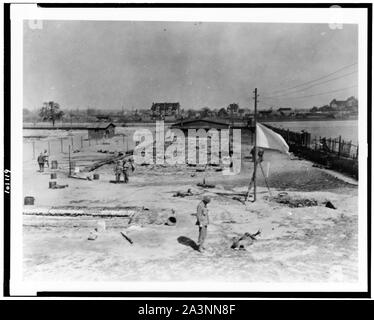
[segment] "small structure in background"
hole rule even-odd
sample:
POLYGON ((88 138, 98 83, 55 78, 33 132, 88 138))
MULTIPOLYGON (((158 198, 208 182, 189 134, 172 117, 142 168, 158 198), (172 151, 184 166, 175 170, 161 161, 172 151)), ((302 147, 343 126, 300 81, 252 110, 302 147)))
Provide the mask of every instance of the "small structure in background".
POLYGON ((153 103, 151 108, 152 116, 152 117, 157 119, 160 118, 162 119, 168 116, 178 116, 180 113, 180 103, 178 102, 174 103, 165 102, 161 103, 153 103))
POLYGON ((114 136, 115 134, 115 126, 112 122, 107 123, 103 123, 99 122, 101 123, 94 123, 89 125, 88 128, 88 138, 91 139, 95 139, 110 138, 114 136))
POLYGON ((96 115, 96 118, 98 122, 111 122, 112 120, 111 116, 110 115, 98 114, 100 115, 96 115))

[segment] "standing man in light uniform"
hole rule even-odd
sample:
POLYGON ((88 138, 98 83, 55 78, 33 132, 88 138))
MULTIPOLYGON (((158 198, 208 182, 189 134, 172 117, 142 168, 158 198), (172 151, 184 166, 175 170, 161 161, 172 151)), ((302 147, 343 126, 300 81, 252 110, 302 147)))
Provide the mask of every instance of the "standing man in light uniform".
POLYGON ((207 204, 210 203, 210 199, 208 196, 204 196, 202 201, 198 204, 197 209, 197 220, 196 225, 200 226, 199 227, 198 248, 200 252, 205 249, 204 244, 207 234, 207 228, 209 223, 209 219, 208 212, 207 204))

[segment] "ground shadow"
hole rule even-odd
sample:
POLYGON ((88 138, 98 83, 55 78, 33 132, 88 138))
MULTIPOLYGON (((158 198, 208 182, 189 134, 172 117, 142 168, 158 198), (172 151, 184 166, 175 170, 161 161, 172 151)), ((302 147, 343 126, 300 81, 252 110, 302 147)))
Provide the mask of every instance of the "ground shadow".
POLYGON ((195 241, 193 241, 193 240, 189 238, 184 236, 179 236, 181 237, 178 237, 177 241, 181 244, 188 246, 195 250, 198 250, 199 248, 195 241))

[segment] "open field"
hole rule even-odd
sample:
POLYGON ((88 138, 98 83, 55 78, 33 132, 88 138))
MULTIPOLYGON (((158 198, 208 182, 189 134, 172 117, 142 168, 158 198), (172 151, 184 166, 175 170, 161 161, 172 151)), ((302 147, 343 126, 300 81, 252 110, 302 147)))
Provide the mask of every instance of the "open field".
MULTIPOLYGON (((332 281, 354 282, 358 280, 357 250, 358 191, 354 181, 335 175, 328 171, 314 167, 310 162, 289 157, 275 152, 266 151, 263 165, 274 197, 281 193, 292 200, 315 200, 315 205, 308 207, 276 202, 276 198, 269 196, 262 174, 258 171, 258 200, 254 203, 249 201, 244 205, 232 197, 245 193, 252 171, 248 156, 250 148, 243 145, 241 175, 225 176, 208 166, 206 172, 197 172, 196 168, 185 165, 167 166, 138 166, 130 176, 130 184, 114 184, 108 182, 114 179, 113 164, 105 165, 90 173, 80 172, 80 176, 99 174, 100 180, 80 180, 67 177, 67 153, 57 153, 49 159, 58 161, 57 180, 60 185, 68 184, 67 189, 47 189, 51 170, 47 169, 45 173, 37 172, 37 164, 28 153, 24 153, 24 196, 35 196, 35 206, 24 206, 24 227, 23 231, 24 257, 24 279, 44 281, 199 281, 203 280, 224 281, 283 281, 332 281), (213 201, 209 204, 210 224, 208 229, 207 250, 204 254, 194 250, 198 232, 195 222, 196 207, 203 195, 209 195, 213 201), (262 234, 245 251, 231 250, 232 238, 247 232, 254 233, 260 229, 262 234), (106 224, 106 230, 99 232, 96 241, 87 240, 90 233, 103 220, 106 224), (164 225, 173 208, 178 222, 174 226, 164 225), (208 184, 214 184, 215 188, 205 189, 196 186, 205 178, 208 184), (174 197, 177 191, 186 192, 190 188, 193 195, 182 197, 174 197), (336 210, 325 207, 325 201, 330 201, 336 206, 336 210), (131 245, 121 234, 121 230, 134 241, 131 245), (105 211, 110 211, 114 216, 98 216, 105 211), (85 213, 74 216, 73 212, 85 213)), ((109 156, 96 151, 103 148, 109 152, 123 151, 124 146, 120 137, 115 137, 102 144, 87 146, 71 156, 80 168, 109 156)), ((132 128, 125 132, 130 137, 132 128)))

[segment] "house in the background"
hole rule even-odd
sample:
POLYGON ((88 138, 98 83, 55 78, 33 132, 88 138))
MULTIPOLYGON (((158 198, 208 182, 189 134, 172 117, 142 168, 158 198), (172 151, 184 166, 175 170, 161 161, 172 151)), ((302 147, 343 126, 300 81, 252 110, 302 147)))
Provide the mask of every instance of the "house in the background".
POLYGON ((354 97, 353 96, 349 97, 346 101, 346 108, 352 110, 353 112, 353 110, 357 111, 358 109, 358 100, 354 97))
POLYGON ((278 109, 277 112, 278 112, 280 116, 289 116, 293 114, 293 112, 292 108, 286 107, 282 107, 278 109))
POLYGON ((114 136, 115 134, 115 125, 111 122, 107 123, 100 122, 96 123, 93 123, 88 126, 88 138, 91 139, 95 139, 110 138, 114 136))
POLYGON ((354 97, 352 96, 345 100, 339 100, 333 99, 330 103, 330 107, 335 110, 345 110, 343 109, 357 110, 358 108, 358 100, 354 97))
POLYGON ((258 117, 261 118, 267 118, 275 115, 274 114, 274 113, 272 109, 268 109, 270 110, 259 110, 258 113, 258 117))
POLYGON ((180 104, 179 102, 173 103, 164 102, 162 103, 152 103, 151 112, 152 110, 152 116, 155 118, 163 118, 166 116, 179 116, 180 112, 180 104))
POLYGON ((346 101, 344 100, 339 100, 333 99, 330 103, 330 107, 335 110, 341 110, 345 109, 346 105, 346 101))

